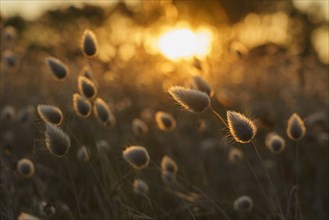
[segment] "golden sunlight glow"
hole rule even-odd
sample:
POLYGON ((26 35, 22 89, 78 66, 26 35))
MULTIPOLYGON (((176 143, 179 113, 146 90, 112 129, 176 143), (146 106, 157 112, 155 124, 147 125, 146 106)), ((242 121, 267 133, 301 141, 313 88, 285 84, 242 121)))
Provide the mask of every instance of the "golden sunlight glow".
POLYGON ((200 30, 196 32, 192 32, 191 30, 186 28, 176 29, 169 31, 165 33, 159 38, 158 43, 158 47, 161 53, 170 60, 188 59, 193 57, 197 57, 201 58, 206 56, 211 51, 211 45, 212 35, 210 31, 205 29, 204 30, 200 30))

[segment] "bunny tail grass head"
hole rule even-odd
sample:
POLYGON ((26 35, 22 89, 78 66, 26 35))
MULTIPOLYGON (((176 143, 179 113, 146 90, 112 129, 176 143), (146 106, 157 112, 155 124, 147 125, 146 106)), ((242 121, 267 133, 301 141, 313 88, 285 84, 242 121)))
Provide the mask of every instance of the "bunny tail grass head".
POLYGON ((233 205, 235 210, 237 211, 241 211, 246 212, 251 211, 254 205, 253 200, 248 196, 244 195, 239 197, 234 201, 234 205, 233 205))
POLYGON ((238 163, 242 161, 244 157, 244 155, 242 151, 240 149, 236 148, 231 148, 228 155, 228 158, 231 163, 238 163))
POLYGON ((94 108, 93 108, 96 118, 105 126, 114 127, 116 122, 115 116, 113 114, 108 106, 103 99, 99 98, 97 98, 94 103, 94 108))
POLYGON ((35 172, 35 168, 33 162, 31 160, 24 158, 22 159, 20 159, 17 164, 17 170, 20 175, 25 178, 29 178, 33 176, 35 172))
POLYGON ((83 96, 77 93, 76 92, 73 96, 73 106, 74 110, 78 116, 84 118, 88 117, 91 113, 92 109, 92 106, 89 100, 83 96))
POLYGON ((189 89, 178 86, 176 86, 169 88, 169 92, 172 97, 182 106, 186 109, 187 109, 193 112, 197 112, 200 113, 210 105, 210 99, 208 95, 204 92, 198 91, 200 90, 189 89))
POLYGON ((85 147, 84 145, 80 147, 77 152, 77 159, 82 162, 88 162, 90 158, 90 155, 88 151, 86 145, 85 147))
POLYGON ((98 45, 97 40, 95 34, 91 30, 87 29, 88 30, 85 30, 83 34, 81 43, 82 51, 84 55, 90 58, 96 56, 98 49, 98 45))
POLYGON ((287 134, 290 139, 294 141, 298 141, 302 139, 304 136, 306 132, 306 128, 303 121, 297 113, 295 113, 289 118, 288 123, 287 130, 287 134))
POLYGON ((134 118, 136 119, 133 119, 132 124, 132 131, 135 136, 139 136, 144 135, 148 132, 148 127, 146 123, 142 120, 138 118, 134 118))
POLYGON ((61 110, 58 107, 50 105, 38 105, 37 108, 37 112, 40 117, 43 121, 47 123, 51 123, 57 126, 58 126, 62 123, 63 119, 63 114, 61 110))
POLYGON ((95 98, 97 94, 97 90, 96 86, 93 81, 84 76, 79 76, 78 79, 78 86, 80 94, 86 97, 86 98, 91 99, 95 98))
POLYGON ((236 141, 240 143, 247 143, 251 141, 255 135, 257 131, 257 129, 255 125, 252 120, 249 119, 242 114, 237 112, 231 111, 227 111, 227 117, 228 125, 230 132, 234 139, 236 141))
POLYGON ((273 153, 278 154, 282 152, 285 148, 285 143, 284 139, 280 136, 273 132, 272 132, 268 134, 267 135, 265 139, 265 144, 268 149, 273 153))
POLYGON ((92 69, 91 69, 89 65, 85 65, 82 69, 80 73, 80 75, 85 77, 92 81, 93 81, 94 78, 92 69))
POLYGON ((205 92, 209 97, 213 95, 213 92, 210 86, 204 79, 199 76, 194 76, 193 78, 193 82, 192 86, 193 88, 198 90, 202 92, 205 92))
POLYGON ((172 115, 168 113, 161 111, 159 111, 155 113, 155 118, 158 128, 164 131, 171 131, 175 129, 176 125, 176 121, 172 115))
POLYGON ((123 152, 123 157, 133 168, 138 169, 142 169, 148 166, 150 159, 149 153, 148 152, 144 147, 140 146, 128 146, 123 152))
POLYGON ((139 195, 147 194, 149 190, 149 187, 147 183, 140 179, 135 179, 133 183, 133 189, 136 194, 139 195))
POLYGON ((175 161, 169 157, 168 156, 164 156, 162 159, 161 164, 162 177, 163 181, 167 183, 171 183, 175 181, 176 179, 176 174, 178 171, 178 167, 175 161))
POLYGON ((46 57, 46 62, 48 67, 51 71, 54 77, 58 80, 64 80, 67 76, 69 72, 68 68, 67 67, 63 62, 56 58, 52 57, 48 57, 47 59, 46 57))
POLYGON ((69 149, 71 145, 70 137, 59 128, 49 123, 46 123, 46 129, 45 134, 46 142, 46 146, 50 153, 58 157, 61 157, 65 156, 69 149))

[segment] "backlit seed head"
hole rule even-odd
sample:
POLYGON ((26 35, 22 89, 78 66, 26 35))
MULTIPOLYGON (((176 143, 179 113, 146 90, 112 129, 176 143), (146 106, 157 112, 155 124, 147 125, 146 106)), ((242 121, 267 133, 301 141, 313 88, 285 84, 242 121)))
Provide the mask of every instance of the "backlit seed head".
POLYGON ((191 111, 200 113, 210 105, 210 99, 208 95, 204 92, 198 91, 200 90, 189 89, 178 86, 176 86, 169 88, 169 92, 172 97, 182 106, 186 109, 191 111))
POLYGON ((171 131, 175 129, 176 125, 176 121, 172 115, 168 113, 160 111, 159 111, 155 113, 155 118, 158 128, 164 131, 171 131))
POLYGON ((140 179, 135 179, 133 183, 133 189, 136 194, 140 195, 147 194, 149 190, 149 188, 148 184, 140 179))
POLYGON ((41 219, 37 217, 27 213, 23 212, 21 212, 19 216, 18 215, 17 220, 39 220, 41 219))
POLYGON ((134 135, 138 136, 146 134, 148 131, 148 127, 146 123, 140 119, 136 118, 134 120, 133 118, 132 125, 132 131, 134 135))
POLYGON ((237 211, 251 211, 254 205, 253 201, 249 196, 243 195, 245 196, 241 196, 234 201, 234 209, 237 211))
POLYGON ((50 216, 48 217, 55 215, 56 211, 55 207, 49 203, 45 201, 41 201, 39 204, 39 208, 40 212, 43 216, 50 216))
POLYGON ((168 156, 164 156, 162 159, 161 164, 161 170, 172 173, 177 173, 178 169, 178 167, 175 161, 169 157, 168 156))
POLYGON ((129 146, 131 147, 127 147, 123 152, 123 157, 132 167, 136 169, 140 169, 144 168, 149 164, 150 158, 148 151, 143 147, 141 146, 129 146))
POLYGON ((50 153, 54 155, 54 156, 61 157, 65 156, 69 149, 71 145, 70 139, 68 135, 62 131, 63 130, 58 127, 54 126, 53 124, 47 123, 46 124, 46 129, 45 134, 46 142, 46 146, 50 153))
POLYGON ((192 84, 193 89, 196 89, 202 92, 204 92, 209 96, 210 96, 214 93, 213 92, 210 86, 204 79, 199 76, 194 76, 193 79, 193 86, 192 84))
POLYGON ((79 76, 78 79, 78 86, 80 94, 84 96, 89 99, 92 99, 96 97, 97 93, 97 89, 93 81, 92 81, 86 77, 82 76, 79 76))
POLYGON ((50 105, 38 105, 37 108, 37 112, 38 114, 44 122, 51 123, 57 126, 58 126, 62 123, 63 119, 63 114, 61 110, 58 107, 50 105))
POLYGON ((78 149, 77 154, 77 159, 82 162, 88 162, 90 158, 90 156, 88 151, 86 147, 87 146, 82 146, 78 149))
POLYGON ((97 98, 94 103, 94 108, 93 106, 94 113, 97 118, 102 124, 106 126, 113 127, 115 126, 116 121, 115 117, 108 106, 104 101, 103 99, 99 98, 97 98))
POLYGON ((95 34, 90 30, 88 29, 84 31, 82 38, 81 47, 82 45, 82 51, 84 55, 88 57, 92 57, 96 56, 98 48, 98 46, 95 34))
POLYGON ((228 158, 231 163, 238 163, 242 161, 244 157, 244 155, 242 151, 240 149, 236 148, 231 148, 229 152, 228 158))
POLYGON ((265 144, 268 149, 273 153, 279 154, 280 153, 285 149, 285 143, 284 139, 280 136, 273 132, 272 132, 268 134, 265 139, 265 144))
POLYGON ((93 73, 89 65, 85 65, 82 69, 80 73, 80 75, 85 77, 92 81, 93 81, 93 73))
POLYGON ((19 111, 17 115, 17 121, 21 123, 21 124, 25 124, 26 123, 31 122, 34 116, 35 110, 33 106, 28 106, 24 108, 19 111))
POLYGON ((16 29, 12 26, 6 26, 1 32, 1 36, 4 41, 12 41, 16 39, 17 35, 16 29))
POLYGON ((67 67, 63 62, 56 58, 52 57, 48 57, 47 59, 46 57, 46 62, 54 77, 59 80, 62 80, 66 78, 69 72, 68 68, 67 67))
POLYGON ((164 156, 162 159, 161 164, 161 174, 162 178, 165 183, 172 183, 176 181, 176 174, 178 171, 178 167, 175 161, 169 157, 168 156, 164 156))
POLYGON ((73 106, 74 110, 78 116, 84 118, 88 117, 91 113, 92 109, 92 106, 89 100, 83 96, 77 93, 76 92, 73 96, 73 106))
POLYGON ((29 178, 33 176, 35 172, 35 168, 33 162, 31 160, 24 158, 20 160, 19 159, 17 166, 17 170, 20 175, 25 178, 29 178))
POLYGON ((3 56, 6 66, 10 68, 11 67, 15 67, 17 62, 17 58, 15 54, 10 50, 6 50, 3 52, 3 56))
POLYGON ((257 129, 254 123, 249 119, 242 114, 237 112, 231 111, 227 111, 227 117, 228 125, 230 132, 234 139, 236 141, 240 143, 247 143, 251 141, 255 135, 257 131, 257 129))
POLYGON ((98 140, 96 143, 96 147, 99 152, 109 152, 111 148, 109 143, 107 142, 109 141, 103 140, 98 140))
POLYGON ((287 132, 288 137, 292 140, 297 141, 301 140, 304 136, 306 132, 306 129, 303 121, 297 113, 294 113, 289 119, 288 121, 287 132))
POLYGON ((16 111, 14 107, 12 106, 8 105, 4 107, 3 108, 1 111, 1 120, 4 121, 14 121, 16 117, 16 111))

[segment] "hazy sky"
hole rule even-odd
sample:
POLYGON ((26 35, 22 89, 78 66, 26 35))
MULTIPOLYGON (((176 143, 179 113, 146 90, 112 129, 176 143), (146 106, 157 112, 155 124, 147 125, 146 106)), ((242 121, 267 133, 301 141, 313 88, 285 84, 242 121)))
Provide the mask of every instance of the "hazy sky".
POLYGON ((68 0, 0 0, 0 8, 1 14, 6 15, 4 16, 20 15, 27 19, 34 19, 36 18, 49 9, 53 9, 68 5, 80 6, 85 3, 96 5, 106 5, 112 4, 118 2, 118 0, 81 0, 76 0, 72 1, 68 0))

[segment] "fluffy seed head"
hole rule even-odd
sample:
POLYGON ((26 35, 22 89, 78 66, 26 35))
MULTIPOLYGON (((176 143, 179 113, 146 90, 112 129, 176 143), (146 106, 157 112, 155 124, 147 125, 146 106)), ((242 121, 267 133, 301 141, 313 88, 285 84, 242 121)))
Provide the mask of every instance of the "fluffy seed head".
POLYGON ((70 139, 68 135, 62 131, 59 127, 54 126, 53 124, 47 123, 46 124, 46 129, 45 134, 46 142, 46 146, 50 153, 58 157, 63 157, 68 151, 71 145, 70 139))
POLYGON ((35 172, 35 168, 33 162, 31 160, 24 158, 20 160, 19 159, 17 166, 17 170, 20 175, 25 178, 29 178, 33 176, 35 172))
POLYGON ((88 29, 84 31, 82 38, 81 47, 82 45, 82 51, 84 55, 90 58, 96 56, 98 48, 98 46, 95 34, 90 30, 88 29))
POLYGON ((204 92, 209 96, 211 96, 213 92, 212 91, 211 87, 210 86, 204 79, 199 76, 194 76, 193 79, 193 83, 192 87, 195 89, 200 90, 198 91, 204 92))
POLYGON ((37 112, 38 114, 44 122, 51 123, 57 126, 58 126, 62 123, 63 119, 63 114, 61 110, 58 107, 50 105, 38 105, 37 108, 37 112))
POLYGON ((19 216, 18 215, 17 220, 39 220, 41 219, 37 217, 27 213, 23 212, 21 212, 19 216))
POLYGON ((169 92, 172 97, 182 106, 186 109, 191 111, 194 112, 201 112, 205 109, 210 105, 210 99, 208 95, 204 92, 198 91, 200 90, 189 89, 178 86, 176 86, 169 88, 169 92))
POLYGON ((161 164, 161 170, 162 178, 165 183, 170 183, 175 182, 176 178, 176 174, 178 171, 178 167, 175 161, 169 157, 168 156, 164 156, 162 159, 161 164))
POLYGON ((229 161, 233 163, 238 163, 242 161, 244 157, 244 155, 242 151, 240 149, 236 148, 231 148, 233 149, 230 149, 228 157, 229 161))
POLYGON ((282 152, 285 148, 285 143, 284 139, 280 136, 273 132, 272 132, 268 134, 267 135, 265 139, 265 144, 269 150, 273 153, 278 154, 282 152))
POLYGON ((79 76, 78 79, 78 86, 80 94, 84 96, 89 99, 92 99, 96 97, 97 93, 97 89, 95 85, 91 80, 84 76, 79 76))
POLYGON ((148 131, 148 127, 146 123, 140 119, 136 118, 134 120, 133 118, 132 125, 132 131, 134 135, 139 136, 146 134, 148 131))
POLYGON ((127 147, 123 152, 123 157, 132 167, 136 169, 140 169, 144 168, 149 164, 150 158, 148 151, 143 147, 141 146, 129 146, 131 147, 127 147))
POLYGON ((35 110, 33 106, 27 106, 25 107, 18 112, 17 117, 17 121, 23 124, 27 123, 32 121, 32 119, 34 116, 35 110))
POLYGON ((14 121, 16 116, 16 111, 14 107, 9 105, 5 106, 1 111, 1 120, 6 121, 14 121))
POLYGON ((231 134, 235 140, 236 141, 242 143, 246 143, 250 142, 255 135, 257 131, 257 129, 254 123, 249 119, 242 114, 237 112, 231 111, 227 111, 227 116, 228 126, 231 134))
POLYGON ((133 183, 133 189, 136 194, 140 195, 147 194, 149 190, 149 188, 148 184, 140 179, 135 179, 133 183))
POLYGON ((3 52, 3 56, 6 66, 8 66, 10 69, 10 67, 14 67, 15 66, 17 62, 17 58, 15 54, 10 50, 6 50, 3 52))
POLYGON ((89 80, 93 80, 93 73, 89 65, 85 65, 82 69, 80 73, 80 75, 85 77, 89 79, 89 80))
POLYGON ((77 159, 82 162, 88 162, 90 158, 90 156, 88 151, 86 147, 87 146, 82 146, 78 149, 77 154, 77 159))
POLYGON ((74 110, 78 116, 83 117, 81 118, 85 118, 87 117, 91 114, 92 106, 89 100, 83 96, 77 93, 76 92, 73 96, 73 106, 74 110))
POLYGON ((253 201, 249 196, 243 195, 245 196, 241 196, 234 201, 234 209, 237 211, 251 211, 254 205, 253 201))
POLYGON ((109 141, 103 140, 98 140, 96 143, 96 147, 99 152, 105 152, 105 153, 110 151, 111 148, 109 143, 107 142, 109 141))
POLYGON ((46 62, 54 77, 59 80, 62 80, 66 78, 69 72, 67 67, 63 62, 56 58, 52 57, 48 57, 47 59, 46 57, 46 62))
POLYGON ((113 127, 115 126, 116 121, 115 117, 108 106, 103 99, 99 98, 98 97, 94 103, 94 109, 93 107, 94 113, 95 115, 100 122, 106 126, 113 127))
POLYGON ((176 125, 176 121, 172 115, 168 113, 160 111, 159 111, 155 113, 155 118, 158 128, 164 131, 171 131, 175 129, 176 125))
POLYGON ((288 137, 292 140, 297 141, 301 140, 304 136, 306 132, 306 129, 303 121, 297 113, 294 113, 289 119, 288 121, 287 132, 288 137))

